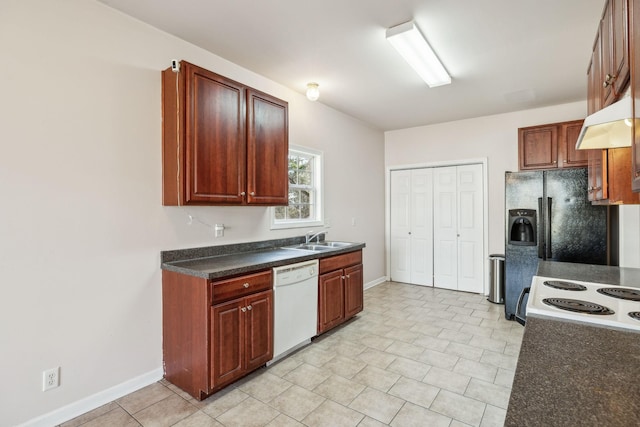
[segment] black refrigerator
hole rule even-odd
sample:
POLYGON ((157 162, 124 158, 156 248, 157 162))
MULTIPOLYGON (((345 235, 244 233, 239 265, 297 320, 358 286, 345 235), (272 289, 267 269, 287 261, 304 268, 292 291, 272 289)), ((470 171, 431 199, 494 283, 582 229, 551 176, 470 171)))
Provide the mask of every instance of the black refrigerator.
POLYGON ((505 261, 505 317, 513 320, 519 296, 524 288, 530 286, 532 278, 535 274, 539 260, 545 260, 604 265, 608 260, 608 208, 604 206, 594 206, 588 200, 588 176, 586 168, 569 168, 549 171, 506 172, 505 183, 506 224, 505 261))

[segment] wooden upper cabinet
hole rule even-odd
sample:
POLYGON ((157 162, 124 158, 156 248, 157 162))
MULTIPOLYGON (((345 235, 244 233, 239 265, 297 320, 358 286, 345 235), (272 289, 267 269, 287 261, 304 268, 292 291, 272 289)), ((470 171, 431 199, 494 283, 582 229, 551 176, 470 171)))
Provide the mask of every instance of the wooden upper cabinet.
POLYGON ((288 110, 287 103, 271 96, 255 90, 248 90, 247 95, 248 122, 247 131, 248 135, 247 144, 248 157, 247 166, 248 190, 248 204, 286 205, 288 201, 288 110))
POLYGON ((174 73, 170 67, 162 73, 163 153, 163 205, 241 205, 245 204, 286 205, 288 200, 287 156, 288 152, 288 106, 286 102, 194 65, 182 60, 179 73, 174 73))
POLYGON ((596 175, 593 181, 590 174, 590 181, 595 182, 595 187, 590 187, 590 200, 596 201, 596 204, 616 205, 625 204, 640 204, 640 198, 638 194, 633 192, 631 186, 631 168, 632 164, 631 159, 631 147, 614 149, 598 150, 592 151, 601 151, 602 164, 596 172, 596 175))
MULTIPOLYGON (((634 46, 640 46, 640 42, 635 42, 638 32, 638 0, 608 0, 605 5, 588 70, 587 100, 588 114, 592 114, 620 99, 631 80, 631 90, 633 95, 635 76, 640 69, 635 63, 634 46)), ((639 204, 640 198, 632 190, 632 180, 640 192, 640 154, 632 152, 632 148, 589 150, 589 199, 597 204, 639 204)))
POLYGON ((578 120, 560 124, 561 134, 559 142, 559 161, 563 167, 586 167, 588 164, 588 154, 587 150, 576 150, 575 147, 583 124, 583 120, 578 120))
POLYGON ((602 95, 602 106, 605 107, 618 100, 629 79, 630 72, 629 59, 628 16, 628 0, 608 0, 605 6, 600 28, 601 50, 601 79, 603 88, 602 95))
POLYGON ((548 169, 557 168, 558 134, 558 130, 556 126, 534 126, 536 127, 521 128, 518 130, 519 138, 519 166, 520 170, 542 169, 548 169))
POLYGON ((573 167, 586 167, 588 163, 588 152, 574 149, 582 124, 582 120, 575 121, 565 122, 522 128, 518 129, 519 149, 519 170, 527 170, 550 169, 573 167))
POLYGON ((602 108, 602 95, 603 87, 601 77, 601 40, 598 32, 594 44, 591 61, 590 61, 587 74, 588 83, 587 90, 587 113, 589 116, 602 108))
POLYGON ((588 200, 593 202, 608 199, 608 175, 607 164, 608 150, 603 150, 595 149, 593 150, 587 150, 589 158, 588 171, 588 200))
MULTIPOLYGON (((630 21, 629 29, 631 70, 631 94, 633 101, 633 117, 638 117, 640 114, 640 19, 640 0, 629 0, 630 9, 629 13, 630 21)), ((640 124, 638 119, 634 119, 633 128, 632 163, 632 190, 635 192, 640 192, 640 124)))
POLYGON ((245 152, 245 117, 244 110, 245 90, 241 85, 211 72, 185 63, 183 70, 186 80, 186 104, 185 108, 186 122, 186 134, 185 167, 186 179, 185 204, 198 203, 242 203, 241 193, 245 187, 244 178, 245 152))

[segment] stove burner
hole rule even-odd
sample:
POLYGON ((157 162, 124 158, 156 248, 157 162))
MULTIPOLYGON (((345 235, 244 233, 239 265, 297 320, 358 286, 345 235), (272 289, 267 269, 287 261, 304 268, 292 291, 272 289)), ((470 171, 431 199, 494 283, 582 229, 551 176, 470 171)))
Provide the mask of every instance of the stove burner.
POLYGON ((543 284, 552 288, 571 291, 584 291, 588 289, 585 286, 575 283, 563 281, 544 281, 543 284))
POLYGON ((638 290, 622 288, 600 288, 596 290, 598 293, 612 297, 627 300, 636 301, 640 301, 640 291, 638 290))
POLYGON ((640 312, 636 311, 632 312, 629 312, 628 315, 630 317, 633 319, 638 320, 640 320, 640 312))
POLYGON ((611 315, 616 313, 614 311, 604 306, 592 302, 562 298, 546 298, 542 300, 545 304, 564 310, 580 313, 602 315, 611 315))

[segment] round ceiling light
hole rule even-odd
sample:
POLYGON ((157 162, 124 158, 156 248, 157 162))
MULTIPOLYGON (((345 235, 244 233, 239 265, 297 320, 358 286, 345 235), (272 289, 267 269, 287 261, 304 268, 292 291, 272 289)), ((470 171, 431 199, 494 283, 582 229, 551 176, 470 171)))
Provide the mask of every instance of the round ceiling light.
POLYGON ((312 82, 311 82, 307 84, 306 97, 311 101, 316 101, 319 97, 320 93, 319 92, 319 87, 318 83, 312 82))

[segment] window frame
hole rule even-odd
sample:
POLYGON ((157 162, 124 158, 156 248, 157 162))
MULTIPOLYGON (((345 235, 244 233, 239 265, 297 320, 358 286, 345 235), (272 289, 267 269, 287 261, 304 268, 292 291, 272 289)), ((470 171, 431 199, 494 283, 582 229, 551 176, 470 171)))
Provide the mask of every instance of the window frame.
POLYGON ((270 229, 289 229, 320 226, 324 226, 324 196, 323 191, 324 169, 324 154, 322 151, 306 147, 295 145, 290 145, 287 157, 293 153, 308 156, 313 156, 314 168, 315 171, 313 179, 313 186, 316 197, 315 206, 315 218, 306 220, 276 220, 275 215, 276 207, 271 207, 270 211, 271 221, 270 229))

